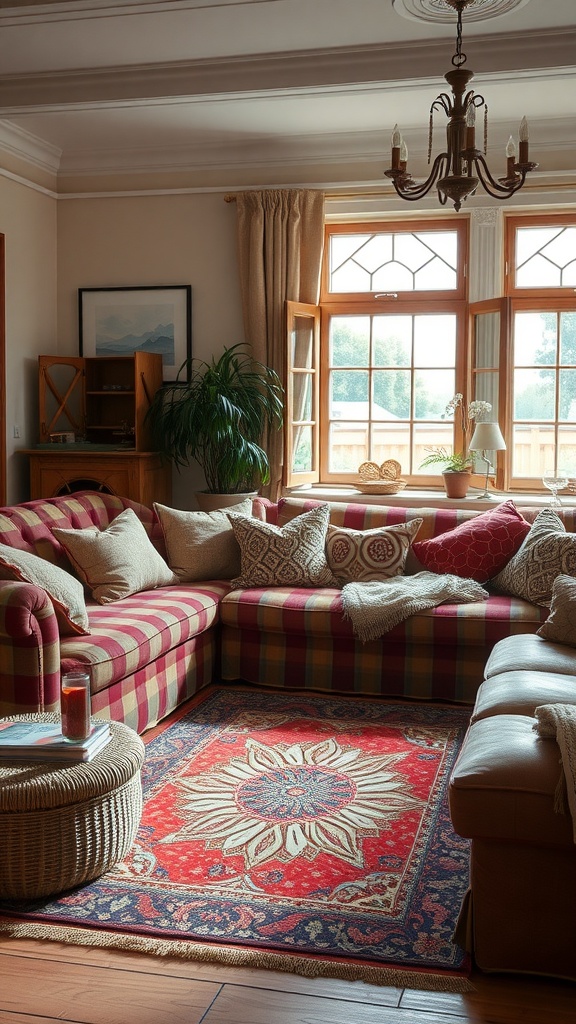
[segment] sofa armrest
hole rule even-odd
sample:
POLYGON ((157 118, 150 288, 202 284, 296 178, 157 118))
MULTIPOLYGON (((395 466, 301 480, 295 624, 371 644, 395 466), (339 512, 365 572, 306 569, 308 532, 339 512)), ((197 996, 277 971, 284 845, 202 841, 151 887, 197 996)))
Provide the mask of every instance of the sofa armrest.
POLYGON ((58 626, 52 602, 45 591, 31 584, 13 581, 0 581, 0 714, 4 716, 31 712, 57 710, 59 706, 60 674, 60 642, 58 626))

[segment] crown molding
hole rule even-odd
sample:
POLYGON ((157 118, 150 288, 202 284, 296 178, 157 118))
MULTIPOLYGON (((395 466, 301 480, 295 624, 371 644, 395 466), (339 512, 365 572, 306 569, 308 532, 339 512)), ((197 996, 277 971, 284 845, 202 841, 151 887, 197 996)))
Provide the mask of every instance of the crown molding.
MULTIPOLYGON (((444 41, 430 40, 425 42, 305 51, 230 58, 72 71, 0 76, 0 114, 83 106, 87 103, 104 104, 128 101, 268 91, 272 93, 291 88, 302 89, 403 81, 408 77, 420 80, 439 78, 439 69, 449 64, 444 41)), ((468 44, 477 75, 554 68, 571 68, 576 47, 575 29, 477 37, 468 44)))
POLYGON ((0 11, 0 26, 4 27, 53 22, 90 19, 102 17, 124 17, 131 15, 161 13, 191 9, 213 8, 251 5, 255 3, 279 3, 283 0, 59 0, 59 2, 46 2, 46 0, 19 0, 11 5, 8 0, 0 11))
MULTIPOLYGON (((308 135, 293 135, 271 140, 256 138, 198 146, 194 144, 172 148, 160 147, 92 152, 71 151, 63 155, 60 164, 60 174, 66 176, 92 176, 102 174, 139 174, 148 172, 205 171, 232 171, 236 168, 266 169, 301 168, 320 165, 385 163, 389 153, 389 132, 343 132, 308 135)), ((541 154, 564 154, 576 164, 576 145, 573 138, 573 119, 560 118, 552 121, 531 119, 532 152, 535 160, 541 154)), ((426 167, 427 131, 422 130, 409 135, 410 151, 415 175, 420 176, 426 167)), ((498 160, 508 135, 508 127, 492 120, 488 161, 498 160)))
POLYGON ((0 120, 0 151, 24 160, 33 166, 56 175, 59 169, 62 152, 59 148, 41 139, 21 128, 8 122, 0 120))

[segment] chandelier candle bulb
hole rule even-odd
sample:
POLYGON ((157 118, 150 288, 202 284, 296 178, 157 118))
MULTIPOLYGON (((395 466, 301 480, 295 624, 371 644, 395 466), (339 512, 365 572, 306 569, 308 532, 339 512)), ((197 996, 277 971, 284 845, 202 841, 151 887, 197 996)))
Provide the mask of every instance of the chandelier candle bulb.
POLYGON ((392 169, 398 170, 400 165, 401 153, 401 147, 403 142, 401 134, 397 124, 395 124, 392 136, 392 169))
POLYGON ((468 107, 466 114, 466 149, 469 150, 475 149, 475 131, 476 111, 474 103, 472 101, 468 107))
POLYGON ((510 136, 506 147, 507 167, 507 178, 509 179, 515 177, 516 148, 514 140, 512 136, 510 136))
POLYGON ((90 735, 91 728, 90 717, 90 679, 88 673, 77 671, 64 674, 62 678, 61 693, 61 722, 62 736, 71 741, 77 741, 85 739, 90 735))
POLYGON ((407 145, 403 139, 402 140, 400 148, 400 170, 406 170, 408 158, 408 149, 407 145))
POLYGON ((519 163, 522 164, 528 163, 529 159, 529 139, 528 124, 526 116, 524 116, 521 121, 519 129, 519 163))

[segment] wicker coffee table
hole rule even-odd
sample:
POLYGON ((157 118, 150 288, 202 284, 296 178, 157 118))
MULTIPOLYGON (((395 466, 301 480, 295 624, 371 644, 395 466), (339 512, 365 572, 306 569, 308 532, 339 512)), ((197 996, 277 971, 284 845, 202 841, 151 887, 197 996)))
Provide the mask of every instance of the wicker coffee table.
MULTIPOLYGON (((126 856, 135 838, 142 812, 141 768, 144 758, 144 744, 136 732, 121 723, 111 722, 111 741, 88 763, 41 762, 28 760, 0 762, 0 898, 36 898, 55 894, 88 882, 104 873, 126 856)), ((26 720, 60 722, 59 714, 22 715, 26 720)))

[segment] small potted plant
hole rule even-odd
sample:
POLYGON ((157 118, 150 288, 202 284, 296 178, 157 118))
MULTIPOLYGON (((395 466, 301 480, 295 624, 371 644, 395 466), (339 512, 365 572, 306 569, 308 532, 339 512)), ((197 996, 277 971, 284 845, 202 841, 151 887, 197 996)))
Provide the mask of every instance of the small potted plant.
POLYGON ((220 356, 209 361, 192 360, 189 380, 178 380, 164 385, 154 396, 147 417, 150 421, 155 447, 180 468, 195 459, 204 471, 207 491, 196 495, 199 507, 211 509, 230 505, 255 492, 270 479, 269 459, 261 444, 266 428, 280 428, 283 420, 283 387, 275 371, 252 358, 242 343, 224 349, 220 356))
POLYGON ((464 449, 459 452, 450 452, 445 447, 441 446, 426 449, 428 454, 420 464, 421 468, 436 465, 444 465, 442 472, 447 497, 462 498, 466 496, 474 463, 474 455, 467 450, 468 435, 471 431, 475 421, 482 420, 492 409, 491 403, 479 400, 471 402, 466 406, 461 393, 456 393, 446 407, 446 415, 453 415, 460 409, 461 426, 464 443, 464 449))

